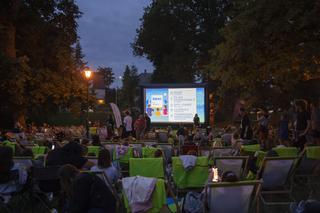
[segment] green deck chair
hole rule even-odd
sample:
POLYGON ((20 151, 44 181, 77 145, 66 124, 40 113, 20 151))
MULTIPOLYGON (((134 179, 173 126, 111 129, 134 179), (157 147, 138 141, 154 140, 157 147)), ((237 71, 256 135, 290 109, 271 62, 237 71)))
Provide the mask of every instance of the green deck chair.
POLYGON ((136 175, 147 177, 163 178, 165 177, 164 172, 164 163, 163 158, 130 158, 129 163, 129 176, 138 176, 136 175))
MULTIPOLYGON (((152 201, 153 207, 146 212, 148 213, 159 213, 162 208, 166 205, 166 196, 165 181, 162 179, 157 179, 155 189, 152 195, 152 201)), ((128 201, 124 193, 123 194, 125 207, 128 213, 131 212, 128 201)))
POLYGON ((241 146, 241 153, 244 154, 254 154, 255 152, 260 150, 260 144, 255 144, 253 145, 245 145, 241 146))
POLYGON ((133 147, 129 147, 127 153, 123 156, 122 156, 119 158, 117 158, 116 153, 116 148, 114 148, 113 153, 113 159, 120 162, 120 163, 129 164, 129 159, 132 158, 133 158, 133 147))
POLYGON ((142 157, 145 158, 154 158, 156 150, 157 150, 157 148, 151 147, 143 147, 142 150, 142 157))
POLYGON ((93 153, 96 157, 97 156, 99 155, 100 147, 98 146, 87 146, 88 150, 88 154, 89 154, 93 153))
POLYGON ((182 162, 179 157, 173 157, 172 160, 172 170, 173 180, 178 189, 195 188, 203 187, 206 183, 208 178, 209 171, 208 170, 208 157, 203 156, 205 157, 197 157, 196 166, 190 171, 186 171, 183 167, 182 162))

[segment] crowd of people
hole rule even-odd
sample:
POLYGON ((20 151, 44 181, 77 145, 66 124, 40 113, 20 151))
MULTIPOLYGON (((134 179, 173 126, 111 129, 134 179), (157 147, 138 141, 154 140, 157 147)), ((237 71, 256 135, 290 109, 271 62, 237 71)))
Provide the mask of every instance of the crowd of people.
MULTIPOLYGON (((244 107, 239 110, 240 122, 227 125, 225 128, 202 128, 197 115, 195 115, 193 125, 181 125, 175 130, 170 126, 158 128, 152 127, 148 114, 142 114, 134 121, 129 111, 124 112, 123 126, 118 129, 113 126, 111 121, 106 125, 95 124, 90 127, 90 138, 85 138, 86 130, 83 126, 77 126, 63 127, 44 125, 40 127, 31 124, 25 128, 17 128, 10 131, 1 132, 0 144, 0 195, 2 202, 8 203, 13 193, 21 191, 30 179, 30 170, 13 161, 13 156, 27 156, 32 157, 33 167, 60 166, 59 172, 60 184, 55 185, 64 193, 63 212, 89 212, 93 213, 106 212, 116 212, 116 199, 113 191, 109 188, 96 176, 81 171, 103 172, 112 184, 117 184, 122 177, 121 169, 113 160, 113 153, 104 145, 109 141, 118 142, 123 147, 129 146, 132 141, 151 140, 168 143, 177 148, 176 155, 186 155, 195 156, 199 154, 193 150, 184 153, 180 148, 186 145, 193 145, 201 147, 216 146, 225 146, 232 147, 235 153, 239 153, 243 145, 259 143, 262 150, 268 151, 266 156, 278 156, 271 148, 275 147, 294 146, 302 150, 307 144, 320 145, 320 109, 318 103, 297 102, 294 111, 282 112, 280 117, 276 122, 272 121, 270 113, 266 110, 260 110, 257 114, 256 120, 244 107), (96 164, 89 160, 88 156, 92 154, 88 152, 90 146, 100 147, 96 164), (45 155, 36 157, 29 146, 45 146, 48 151, 45 155), (14 144, 14 148, 7 145, 14 144)), ((230 182, 238 181, 237 177, 230 171, 226 171, 222 176, 223 180, 230 182)), ((249 162, 249 170, 253 173, 257 172, 255 160, 253 156, 249 162)), ((155 158, 164 157, 164 152, 160 148, 153 154, 155 158)))

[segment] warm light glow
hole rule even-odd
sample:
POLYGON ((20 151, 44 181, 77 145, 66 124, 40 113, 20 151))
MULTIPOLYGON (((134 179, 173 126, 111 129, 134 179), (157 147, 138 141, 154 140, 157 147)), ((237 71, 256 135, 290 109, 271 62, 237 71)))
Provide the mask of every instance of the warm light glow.
POLYGON ((213 169, 212 167, 212 171, 213 177, 212 175, 213 179, 212 177, 212 182, 218 182, 219 177, 218 174, 218 169, 214 167, 213 169))
POLYGON ((92 75, 92 71, 90 70, 85 70, 84 73, 85 73, 85 77, 88 79, 90 79, 91 75, 92 75))
POLYGON ((104 100, 103 99, 99 99, 98 102, 98 104, 104 104, 104 100))

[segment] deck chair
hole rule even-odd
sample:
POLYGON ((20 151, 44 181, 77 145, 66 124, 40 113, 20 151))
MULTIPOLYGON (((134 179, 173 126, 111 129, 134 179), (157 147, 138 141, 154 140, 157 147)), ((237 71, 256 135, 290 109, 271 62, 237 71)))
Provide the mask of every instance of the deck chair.
POLYGON ((239 179, 243 178, 246 172, 247 168, 248 158, 250 157, 246 156, 227 156, 225 157, 218 157, 214 158, 215 164, 216 167, 220 170, 224 172, 229 171, 231 171, 235 173, 239 179))
POLYGON ((228 156, 232 156, 233 154, 234 149, 231 147, 222 147, 220 148, 213 148, 212 151, 212 156, 213 158, 217 157, 228 156))
POLYGON ((281 157, 298 157, 299 153, 299 150, 295 147, 281 147, 277 148, 273 148, 273 150, 277 152, 277 154, 281 157))
POLYGON ((163 151, 166 162, 167 163, 171 163, 172 161, 172 156, 174 152, 174 150, 172 144, 166 143, 160 143, 156 145, 158 146, 157 147, 161 149, 163 150, 161 151, 163 151))
POLYGON ((288 206, 292 202, 294 202, 291 193, 292 192, 291 187, 291 177, 294 167, 296 158, 292 157, 266 157, 263 161, 261 166, 257 174, 257 179, 263 179, 261 194, 260 195, 260 199, 263 206, 280 206, 284 207, 288 206))
POLYGON ((33 165, 32 161, 32 157, 13 157, 14 164, 15 163, 17 163, 21 165, 27 170, 29 170, 33 165))
POLYGON ((117 212, 121 211, 120 210, 120 206, 122 205, 121 198, 120 198, 116 189, 116 186, 112 184, 112 183, 109 179, 105 174, 103 171, 81 171, 84 173, 90 173, 95 175, 101 179, 106 185, 112 193, 115 198, 117 202, 117 212))
POLYGON ((157 148, 151 147, 143 147, 142 150, 142 157, 145 158, 154 158, 155 154, 155 153, 157 150, 157 148))
POLYGON ((163 158, 130 158, 129 163, 129 176, 138 176, 136 175, 147 177, 163 178, 163 180, 165 176, 164 171, 164 165, 163 158))
POLYGON ((135 142, 136 143, 130 143, 129 146, 132 147, 133 147, 134 151, 135 157, 141 157, 142 155, 142 148, 144 145, 143 143, 139 143, 135 142))
MULTIPOLYGON (((319 168, 320 162, 320 146, 307 146, 301 153, 295 170, 294 179, 294 188, 306 193, 307 194, 309 194, 305 196, 310 196, 314 193, 320 193, 317 191, 320 191, 320 186, 319 182, 320 176, 319 171, 317 171, 318 166, 319 168)), ((298 193, 301 194, 303 193, 298 193)))
POLYGON ((255 152, 260 150, 260 144, 254 144, 252 145, 242 145, 241 147, 241 151, 242 155, 253 155, 255 152))
POLYGON ((88 150, 88 154, 95 154, 93 155, 97 156, 99 155, 100 147, 100 146, 87 146, 88 150))
MULTIPOLYGON (((156 185, 154 191, 152 195, 152 208, 147 211, 147 213, 159 213, 161 209, 165 206, 166 206, 167 201, 166 203, 167 196, 165 195, 167 194, 166 189, 166 184, 164 180, 162 179, 157 179, 156 185)), ((124 203, 126 210, 127 213, 131 212, 127 197, 126 197, 125 193, 123 193, 124 201, 124 203)))
POLYGON ((157 141, 151 141, 147 140, 149 141, 138 141, 144 144, 144 146, 152 146, 157 144, 157 141))
POLYGON ((168 133, 166 132, 159 132, 158 135, 158 142, 161 143, 167 143, 168 141, 168 133))
POLYGON ((96 165, 98 165, 98 157, 94 156, 86 156, 86 158, 87 158, 89 162, 91 162, 96 165))
POLYGON ((123 176, 128 176, 129 174, 129 159, 134 157, 133 147, 128 147, 128 150, 126 154, 122 156, 117 156, 116 151, 116 146, 118 146, 119 145, 115 145, 113 152, 113 162, 116 164, 118 164, 120 170, 123 176))
POLYGON ((199 155, 202 156, 210 157, 211 156, 212 148, 210 147, 200 147, 199 150, 199 155))
POLYGON ((207 184, 205 188, 205 197, 204 201, 205 211, 203 212, 216 213, 235 213, 235 212, 239 213, 258 212, 258 210, 254 211, 254 207, 259 207, 256 204, 260 188, 261 182, 259 181, 239 181, 241 182, 227 183, 229 182, 211 183, 207 184))
POLYGON ((188 189, 199 189, 204 187, 208 179, 209 172, 208 169, 208 158, 206 157, 197 157, 196 165, 192 170, 188 171, 186 171, 183 167, 181 159, 178 157, 173 157, 172 160, 172 173, 174 185, 176 186, 176 190, 177 194, 181 191, 183 192, 187 190, 188 189))

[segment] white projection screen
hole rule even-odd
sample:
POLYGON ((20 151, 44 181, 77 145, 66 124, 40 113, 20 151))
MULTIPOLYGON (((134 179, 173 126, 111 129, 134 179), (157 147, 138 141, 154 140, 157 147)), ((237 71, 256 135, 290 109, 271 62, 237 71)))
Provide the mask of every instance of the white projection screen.
POLYGON ((205 117, 206 119, 206 91, 205 87, 187 87, 183 88, 171 87, 164 87, 150 88, 147 87, 143 88, 144 112, 148 114, 151 119, 151 123, 192 123, 194 118, 195 114, 198 114, 201 123, 206 122, 205 117))

